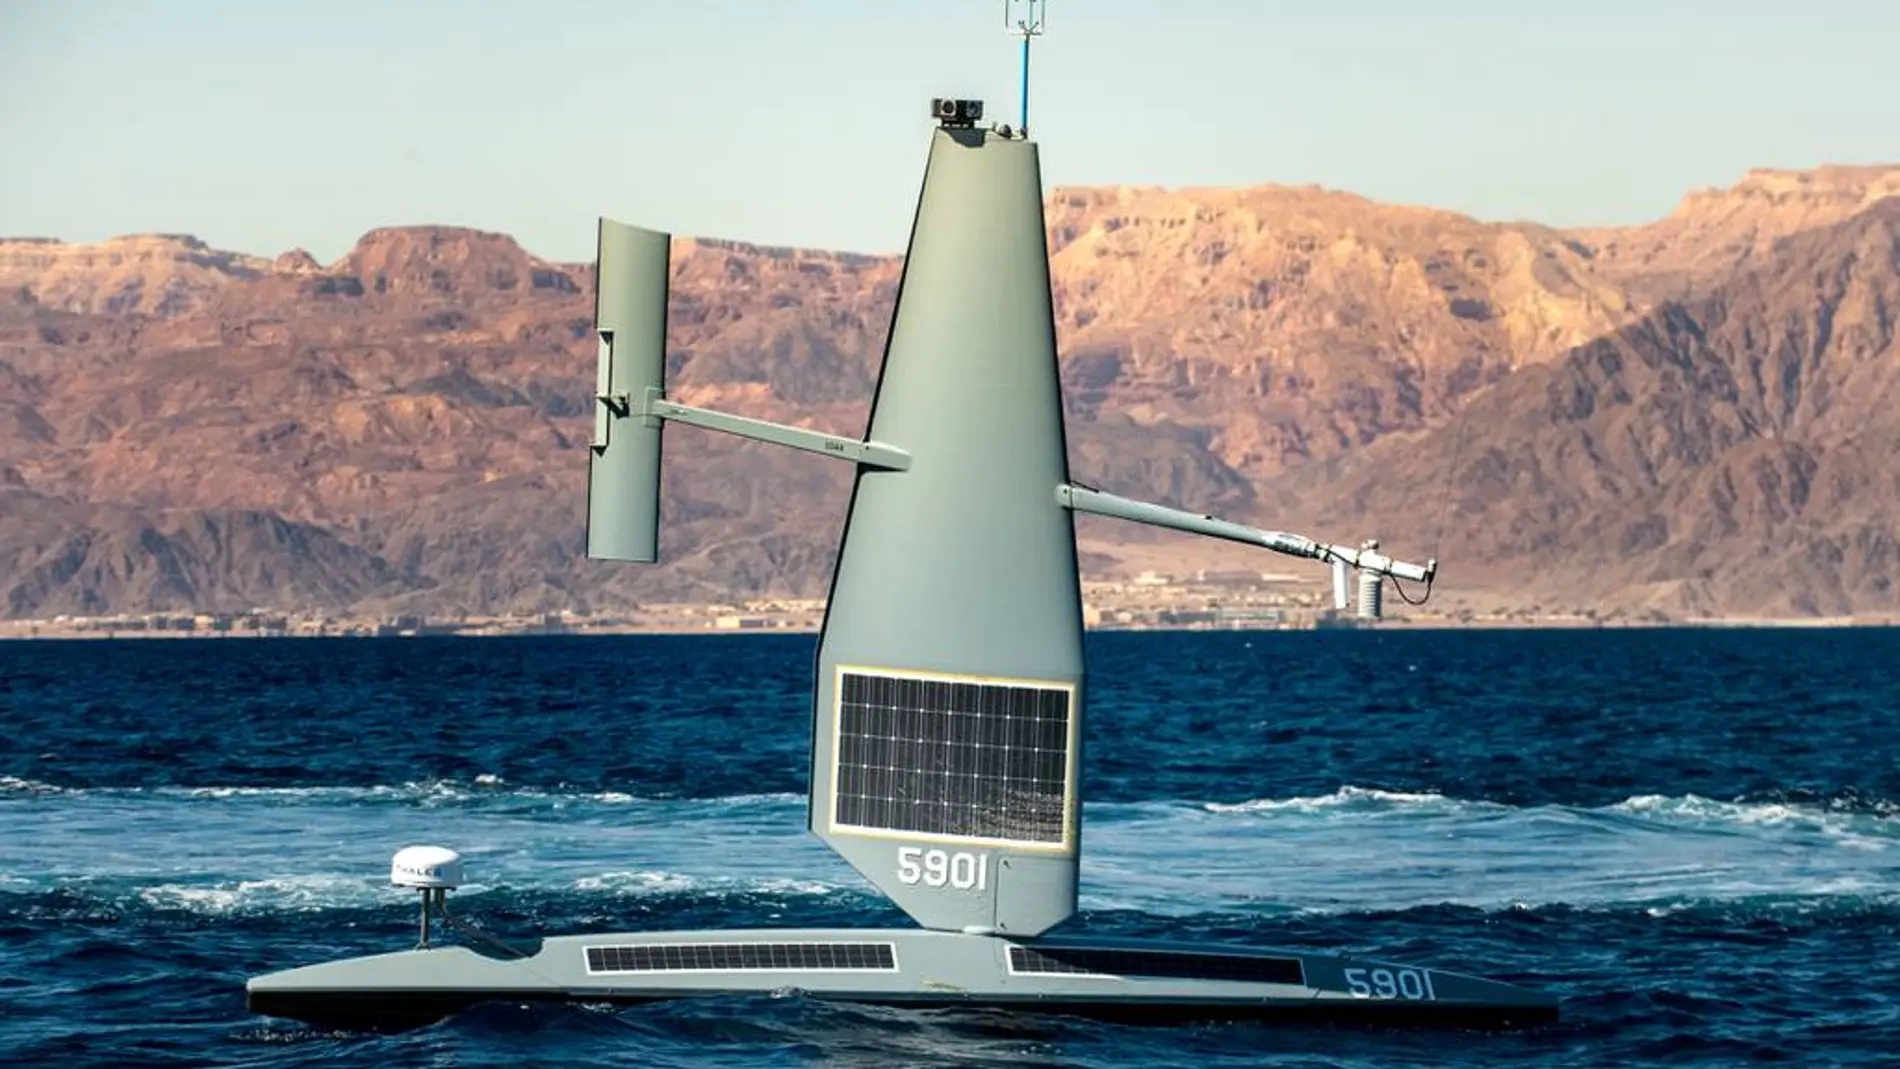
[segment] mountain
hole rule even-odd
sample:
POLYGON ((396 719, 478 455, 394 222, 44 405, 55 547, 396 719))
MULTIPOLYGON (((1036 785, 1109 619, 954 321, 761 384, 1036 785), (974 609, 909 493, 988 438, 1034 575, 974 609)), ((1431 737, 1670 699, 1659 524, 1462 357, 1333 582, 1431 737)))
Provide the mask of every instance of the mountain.
POLYGON ((1766 264, 1780 239, 1842 222, 1890 198, 1900 197, 1900 164, 1855 166, 1826 166, 1810 171, 1754 169, 1732 188, 1691 191, 1668 218, 1643 226, 1571 231, 1572 236, 1587 250, 1596 269, 1650 299, 1661 299, 1696 288, 1699 283, 1718 283, 1732 272, 1766 264))
MULTIPOLYGON (((1054 190, 1046 209, 1075 475, 1103 488, 1336 537, 1383 530, 1402 554, 1442 541, 1449 584, 1501 601, 1721 613, 1890 611, 1891 542, 1879 539, 1883 421, 1890 381, 1894 262, 1879 258, 1894 171, 1836 168, 1799 175, 1756 171, 1726 195, 1693 195, 1675 215, 1646 227, 1566 232, 1530 224, 1494 224, 1312 188, 1054 190)), ((375 229, 328 266, 297 249, 272 259, 218 251, 188 237, 140 236, 80 247, 41 240, 0 241, 0 580, 11 615, 299 605, 433 613, 582 608, 771 593, 822 594, 848 493, 847 470, 688 428, 669 429, 661 568, 623 568, 580 559, 593 360, 591 266, 544 261, 503 235, 440 225, 375 229)), ((679 239, 672 267, 668 377, 678 399, 850 434, 861 430, 901 268, 899 259, 679 239)), ((1244 553, 1087 518, 1080 527, 1090 568, 1108 575, 1162 563, 1278 566, 1244 553)))
POLYGON ((405 584, 384 561, 346 542, 332 531, 252 510, 155 511, 110 505, 80 505, 8 486, 0 489, 0 514, 7 515, 6 538, 0 541, 0 573, 9 577, 6 608, 15 615, 33 615, 49 601, 67 612, 98 615, 131 601, 144 611, 193 610, 214 602, 241 603, 248 607, 288 609, 341 609, 379 594, 396 594, 405 584))
POLYGON ((1704 615, 1739 612, 1794 616, 1893 611, 1900 565, 1900 266, 1899 197, 1878 201, 1844 221, 1779 239, 1747 259, 1748 266, 1552 362, 1514 375, 1441 426, 1408 441, 1383 441, 1348 461, 1302 472, 1284 494, 1310 503, 1314 522, 1360 523, 1418 510, 1417 487, 1444 494, 1459 553, 1500 586, 1512 583, 1547 607, 1588 604, 1609 611, 1704 615))
POLYGON ((203 309, 204 298, 231 282, 258 279, 273 265, 255 257, 213 249, 199 239, 185 235, 148 234, 123 237, 93 246, 67 245, 51 239, 0 239, 0 289, 12 289, 16 300, 27 300, 47 308, 83 313, 145 313, 157 316, 176 316, 203 309))
POLYGON ((1625 293, 1596 279, 1587 260, 1562 233, 1534 226, 1482 224, 1454 213, 1376 204, 1356 196, 1316 189, 1269 187, 1245 190, 1057 190, 1048 211, 1058 330, 1069 366, 1069 403, 1085 416, 1114 411, 1208 430, 1210 452, 1253 482, 1297 464, 1350 450, 1393 431, 1415 429, 1456 409, 1472 392, 1528 364, 1543 362, 1631 318, 1625 293))

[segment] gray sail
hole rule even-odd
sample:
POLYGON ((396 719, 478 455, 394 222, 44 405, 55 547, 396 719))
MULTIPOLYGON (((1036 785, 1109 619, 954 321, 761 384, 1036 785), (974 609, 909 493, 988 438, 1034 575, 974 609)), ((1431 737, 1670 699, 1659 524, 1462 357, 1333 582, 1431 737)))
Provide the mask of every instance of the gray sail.
POLYGON ((935 132, 867 437, 914 457, 907 472, 859 470, 818 654, 814 717, 811 829, 921 924, 930 928, 1035 936, 1074 912, 1080 824, 1077 784, 1082 720, 1083 632, 1071 513, 1055 497, 1067 474, 1037 147, 1032 141, 952 126, 935 132))
POLYGON ((596 314, 598 341, 595 420, 590 465, 586 554, 590 557, 648 563, 656 561, 663 420, 649 412, 651 398, 663 394, 670 235, 603 219, 599 221, 596 314))

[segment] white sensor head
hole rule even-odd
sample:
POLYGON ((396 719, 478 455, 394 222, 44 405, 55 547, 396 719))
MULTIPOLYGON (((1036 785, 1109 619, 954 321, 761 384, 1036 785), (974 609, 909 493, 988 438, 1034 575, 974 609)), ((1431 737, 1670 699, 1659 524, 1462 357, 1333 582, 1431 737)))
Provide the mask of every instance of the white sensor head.
POLYGON ((419 845, 404 848, 395 854, 391 864, 391 882, 396 886, 421 889, 453 889, 459 887, 463 881, 462 857, 454 850, 438 846, 419 845))

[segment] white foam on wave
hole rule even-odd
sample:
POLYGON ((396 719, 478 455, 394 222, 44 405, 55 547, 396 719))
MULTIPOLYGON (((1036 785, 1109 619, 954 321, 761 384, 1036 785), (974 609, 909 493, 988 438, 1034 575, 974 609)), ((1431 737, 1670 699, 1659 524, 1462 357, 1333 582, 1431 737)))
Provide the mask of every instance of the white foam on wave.
POLYGON ((341 908, 392 905, 388 888, 378 881, 327 874, 311 874, 294 876, 211 883, 170 882, 136 889, 133 896, 146 907, 157 910, 174 910, 213 916, 226 916, 284 912, 311 912, 341 908))
POLYGON ((1219 802, 1184 803, 1213 814, 1326 814, 1332 811, 1347 811, 1361 815, 1396 812, 1430 815, 1484 814, 1493 817, 1516 814, 1571 815, 1611 814, 1629 816, 1656 823, 1681 825, 1798 826, 1841 836, 1856 848, 1880 849, 1882 840, 1854 835, 1857 831, 1900 835, 1900 815, 1879 809, 1869 812, 1785 802, 1722 801, 1691 793, 1677 796, 1654 794, 1636 795, 1606 806, 1586 807, 1560 805, 1516 806, 1485 800, 1460 798, 1435 792, 1405 792, 1347 785, 1325 795, 1251 799, 1235 803, 1219 802))
POLYGON ((1495 805, 1495 803, 1473 803, 1451 798, 1436 792, 1403 792, 1346 785, 1326 795, 1302 796, 1281 799, 1257 798, 1236 803, 1204 802, 1200 807, 1211 813, 1255 813, 1289 811, 1308 813, 1347 807, 1369 808, 1418 807, 1440 808, 1475 805, 1495 805))
POLYGON ((352 801, 356 800, 461 797, 465 794, 453 783, 446 781, 431 781, 398 785, 383 785, 367 787, 314 786, 308 787, 277 787, 226 785, 183 787, 89 789, 85 792, 106 795, 148 794, 155 796, 213 800, 252 799, 296 801, 352 801))
POLYGON ((758 793, 722 796, 705 800, 712 803, 733 806, 760 805, 772 805, 792 803, 803 805, 807 800, 807 795, 802 793, 782 792, 758 793))
POLYGON ((841 885, 817 880, 780 877, 697 876, 673 871, 636 870, 603 873, 581 877, 573 881, 572 886, 576 891, 636 897, 704 893, 728 894, 749 893, 777 897, 819 897, 831 895, 845 889, 841 885))
POLYGON ((1636 795, 1595 812, 1626 815, 1654 823, 1737 833, 1757 829, 1770 832, 1816 833, 1843 848, 1869 853, 1885 852, 1900 842, 1900 818, 1885 812, 1854 812, 1794 803, 1721 801, 1694 794, 1670 796, 1636 795))
POLYGON ((678 873, 659 871, 632 871, 628 872, 610 872, 582 877, 573 882, 574 889, 585 892, 631 893, 638 895, 679 893, 695 889, 699 885, 692 877, 678 873))
POLYGON ((66 787, 13 776, 0 776, 0 795, 74 795, 108 797, 147 797, 218 801, 247 800, 292 804, 309 802, 421 804, 430 808, 467 802, 485 805, 494 803, 638 805, 643 804, 688 805, 697 803, 731 807, 804 803, 805 795, 786 792, 741 794, 722 796, 641 795, 622 791, 586 791, 531 787, 512 788, 502 775, 482 772, 471 781, 437 779, 368 786, 301 786, 217 785, 145 787, 66 787))
POLYGON ((1638 814, 1663 818, 1750 825, 1772 825, 1804 823, 1820 827, 1857 819, 1874 822, 1893 822, 1892 815, 1880 813, 1853 813, 1807 805, 1781 802, 1755 803, 1716 800, 1691 793, 1679 796, 1649 794, 1633 796, 1611 806, 1603 807, 1604 811, 1638 814))

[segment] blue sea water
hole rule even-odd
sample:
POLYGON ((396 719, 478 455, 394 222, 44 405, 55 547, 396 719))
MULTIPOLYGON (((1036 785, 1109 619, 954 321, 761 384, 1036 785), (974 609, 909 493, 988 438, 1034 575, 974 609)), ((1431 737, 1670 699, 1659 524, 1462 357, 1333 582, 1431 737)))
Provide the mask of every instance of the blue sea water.
POLYGON ((409 842, 446 842, 468 856, 473 884, 456 895, 461 913, 500 933, 584 932, 725 925, 904 923, 859 877, 802 832, 812 639, 806 636, 0 643, 0 1065, 856 1065, 1311 1066, 1900 1065, 1900 632, 1805 630, 1119 634, 1092 635, 1081 928, 1102 933, 1219 939, 1387 956, 1547 988, 1566 999, 1560 1024, 1502 1035, 1239 1024, 1159 1028, 978 1013, 844 1007, 794 998, 701 1000, 634 1008, 491 1006, 395 1037, 321 1031, 245 1013, 242 983, 257 972, 410 945, 413 902, 385 885, 389 852, 409 842))

